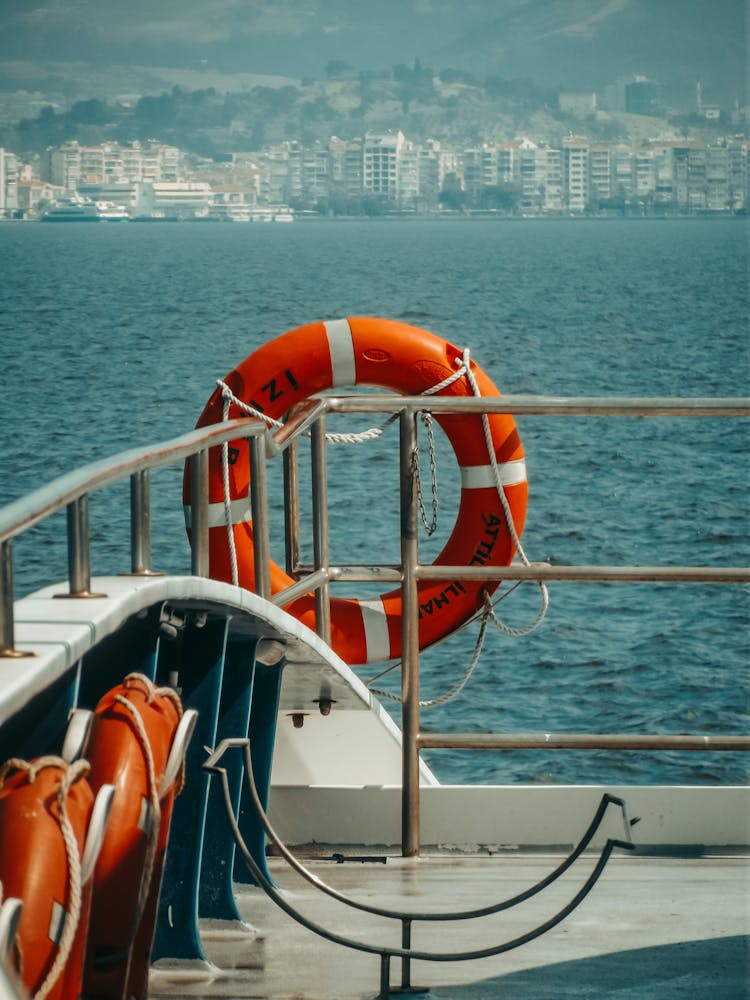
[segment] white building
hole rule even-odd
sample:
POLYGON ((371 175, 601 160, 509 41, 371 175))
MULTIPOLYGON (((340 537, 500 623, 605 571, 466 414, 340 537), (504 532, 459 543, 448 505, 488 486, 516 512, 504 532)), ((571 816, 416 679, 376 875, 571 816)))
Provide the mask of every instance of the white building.
POLYGON ((588 180, 589 168, 589 142, 585 137, 575 136, 568 136, 563 142, 564 183, 565 187, 564 195, 568 210, 575 213, 584 212, 588 206, 589 198, 588 180))
POLYGON ((211 187, 207 182, 159 182, 141 181, 136 183, 134 207, 136 214, 146 216, 187 218, 207 216, 214 199, 211 187))
POLYGON ((69 141, 61 146, 47 151, 42 163, 42 178, 71 192, 77 191, 79 184, 103 184, 126 181, 143 181, 176 182, 182 179, 182 154, 178 148, 154 142, 143 144, 135 142, 126 147, 116 143, 104 143, 94 146, 82 146, 76 141, 69 141))
POLYGON ((400 163, 406 141, 402 131, 396 132, 368 132, 365 136, 363 148, 363 190, 365 194, 382 196, 389 201, 400 201, 400 163))
POLYGON ((19 207, 18 196, 18 187, 21 164, 17 157, 12 153, 0 147, 0 218, 17 211, 19 207))

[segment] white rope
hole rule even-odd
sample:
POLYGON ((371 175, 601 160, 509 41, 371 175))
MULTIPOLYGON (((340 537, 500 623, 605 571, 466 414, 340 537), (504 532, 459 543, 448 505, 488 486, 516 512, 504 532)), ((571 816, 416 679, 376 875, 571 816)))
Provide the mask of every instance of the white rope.
MULTIPOLYGON (((262 420, 270 426, 279 429, 283 428, 283 423, 269 416, 262 411, 247 404, 233 393, 227 384, 219 378, 216 383, 222 390, 222 397, 225 402, 225 414, 228 409, 228 403, 234 404, 248 415, 262 420)), ((224 415, 223 420, 228 419, 224 415)))
MULTIPOLYGON (((479 661, 485 639, 488 622, 486 615, 482 620, 473 655, 469 664, 463 675, 457 683, 441 696, 431 699, 418 701, 420 708, 430 708, 444 704, 456 697, 463 689, 471 678, 479 661)), ((400 704, 402 700, 400 696, 384 690, 372 687, 372 683, 400 665, 400 661, 392 665, 372 679, 366 682, 366 686, 376 695, 400 704)))
POLYGON ((373 427, 359 433, 333 432, 326 432, 326 442, 334 444, 357 444, 372 440, 379 438, 392 420, 390 420, 380 427, 373 427))
MULTIPOLYGON (((147 834, 147 847, 142 873, 136 912, 129 936, 129 943, 133 940, 137 931, 148 897, 156 853, 161 815, 161 808, 152 750, 142 717, 136 706, 120 693, 113 698, 119 704, 130 714, 134 724, 146 766, 149 800, 151 811, 149 830, 147 834)), ((146 677, 148 701, 153 700, 154 688, 146 677)), ((140 675, 131 675, 127 680, 136 678, 141 679, 140 675)))
POLYGON ((82 890, 81 875, 81 859, 75 833, 67 812, 66 803, 68 792, 74 783, 90 771, 89 764, 84 759, 67 766, 61 780, 58 792, 58 805, 61 833, 65 844, 70 884, 70 909, 66 919, 55 962, 49 972, 47 977, 35 995, 34 1000, 44 1000, 55 985, 60 974, 66 966, 75 940, 80 919, 82 890))
MULTIPOLYGON (((502 481, 494 450, 488 415, 484 412, 481 416, 486 444, 495 480, 498 496, 502 506, 507 527, 519 557, 523 565, 528 567, 530 563, 526 555, 520 539, 516 531, 510 507, 502 485, 502 481)), ((519 629, 509 626, 497 619, 493 612, 491 602, 489 606, 489 613, 495 625, 506 634, 513 636, 521 636, 529 634, 537 629, 545 618, 549 604, 549 596, 548 589, 544 581, 536 581, 540 594, 540 609, 531 625, 519 629)), ((465 374, 474 395, 480 397, 481 393, 470 365, 470 350, 465 348, 461 360, 456 359, 456 363, 460 365, 460 371, 465 374)), ((483 614, 487 614, 487 598, 485 594, 485 610, 483 614)))
MULTIPOLYGON (((226 422, 229 404, 235 405, 248 415, 263 420, 270 428, 280 429, 284 426, 282 422, 272 418, 258 409, 247 404, 234 394, 230 388, 223 380, 219 379, 216 384, 222 389, 222 396, 224 400, 224 409, 222 420, 226 422)), ((380 427, 373 427, 359 433, 326 433, 326 439, 329 443, 338 444, 356 444, 376 439, 382 435, 387 426, 396 419, 396 414, 390 418, 380 427)))
MULTIPOLYGON (((235 586, 239 586, 238 567, 236 549, 234 537, 232 518, 229 477, 229 442, 223 442, 222 447, 222 467, 224 515, 230 559, 232 582, 235 586)), ((229 396, 234 396, 227 386, 222 394, 224 399, 222 421, 227 422, 230 403, 229 396)))

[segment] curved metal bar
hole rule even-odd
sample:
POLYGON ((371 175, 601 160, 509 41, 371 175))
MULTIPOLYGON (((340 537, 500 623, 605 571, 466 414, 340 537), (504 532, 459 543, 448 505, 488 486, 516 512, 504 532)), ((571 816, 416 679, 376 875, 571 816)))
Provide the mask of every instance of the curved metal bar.
MULTIPOLYGON (((587 415, 629 416, 708 417, 750 417, 750 397, 563 397, 504 394, 496 397, 470 397, 430 396, 429 408, 432 413, 476 412, 566 416, 587 415)), ((334 413, 371 412, 393 413, 405 409, 415 413, 425 409, 425 396, 386 395, 362 394, 325 397, 326 411, 334 413)), ((311 400, 321 400, 321 396, 311 396, 311 400)))
POLYGON ((337 891, 305 867, 283 842, 274 829, 262 805, 256 788, 251 763, 249 738, 223 739, 214 753, 217 759, 227 750, 234 747, 242 748, 245 760, 245 773, 249 791, 257 814, 268 836, 290 866, 301 876, 317 888, 338 901, 353 908, 376 915, 394 919, 428 921, 456 921, 487 916, 509 909, 533 897, 548 887, 569 869, 589 845, 599 829, 609 805, 618 805, 622 811, 625 822, 626 835, 630 836, 625 801, 606 792, 602 797, 594 816, 580 840, 567 857, 549 874, 529 888, 507 899, 481 907, 457 912, 433 912, 423 913, 386 909, 354 899, 337 891))
POLYGON ((289 903, 261 869, 247 848, 236 820, 232 806, 226 769, 216 764, 227 747, 239 741, 224 740, 203 765, 204 770, 220 778, 228 818, 237 845, 246 864, 257 882, 271 899, 287 914, 303 926, 331 942, 370 954, 436 962, 445 961, 468 961, 492 957, 506 952, 534 940, 553 928, 578 907, 599 879, 614 848, 619 847, 629 850, 633 848, 633 843, 609 838, 603 847, 595 866, 582 886, 565 906, 546 921, 524 934, 495 946, 470 951, 441 953, 391 946, 378 946, 355 940, 333 932, 306 917, 289 903))
POLYGON ((265 434, 265 425, 254 419, 242 418, 200 428, 182 436, 142 448, 134 448, 91 463, 63 475, 0 509, 0 542, 14 537, 58 510, 62 509, 85 495, 139 472, 168 465, 189 457, 204 447, 214 447, 233 438, 250 437, 265 434))

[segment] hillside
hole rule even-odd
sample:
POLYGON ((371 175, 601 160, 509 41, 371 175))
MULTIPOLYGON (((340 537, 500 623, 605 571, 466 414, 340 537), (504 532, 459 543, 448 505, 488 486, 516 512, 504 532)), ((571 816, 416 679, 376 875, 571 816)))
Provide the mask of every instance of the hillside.
POLYGON ((487 141, 507 141, 524 136, 555 143, 569 133, 586 133, 590 138, 611 141, 655 135, 669 128, 710 137, 712 131, 705 124, 683 118, 668 120, 604 112, 579 117, 560 111, 557 92, 543 90, 529 82, 490 76, 481 80, 458 68, 437 71, 416 61, 410 65, 398 65, 385 72, 357 73, 341 61, 329 63, 325 80, 247 79, 245 89, 225 91, 211 84, 194 90, 177 84, 165 92, 77 100, 67 109, 45 106, 36 114, 0 126, 0 145, 22 155, 32 155, 73 138, 84 144, 154 139, 209 157, 221 159, 238 150, 254 150, 290 138, 309 145, 336 135, 343 139, 356 138, 371 130, 401 129, 412 141, 431 139, 463 145, 487 141))

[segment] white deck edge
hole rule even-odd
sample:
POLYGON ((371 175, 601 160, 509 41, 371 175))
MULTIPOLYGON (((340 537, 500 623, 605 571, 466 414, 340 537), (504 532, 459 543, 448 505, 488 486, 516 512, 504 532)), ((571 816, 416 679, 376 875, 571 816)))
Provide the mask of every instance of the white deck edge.
MULTIPOLYGON (((750 788, 743 786, 608 786, 586 785, 564 786, 460 786, 442 785, 421 788, 421 844, 450 849, 493 852, 523 847, 559 847, 577 842, 591 819, 605 790, 625 800, 630 818, 641 818, 632 828, 632 838, 637 847, 723 848, 744 849, 750 847, 750 788)), ((365 787, 307 787, 275 787, 271 794, 270 817, 285 843, 399 846, 401 836, 401 789, 397 786, 365 787)), ((609 822, 606 835, 623 838, 623 822, 609 822)))

